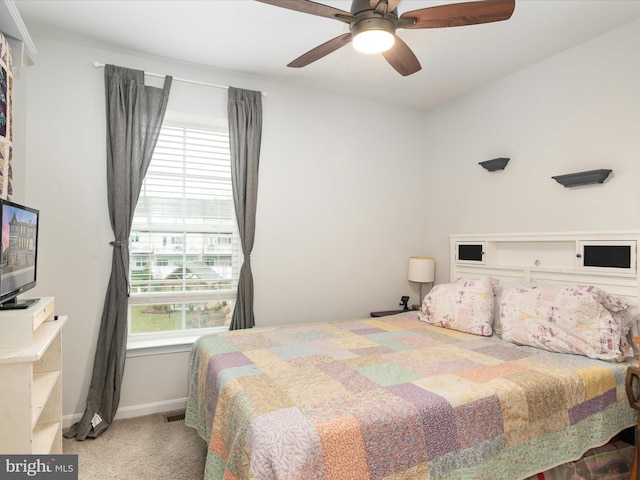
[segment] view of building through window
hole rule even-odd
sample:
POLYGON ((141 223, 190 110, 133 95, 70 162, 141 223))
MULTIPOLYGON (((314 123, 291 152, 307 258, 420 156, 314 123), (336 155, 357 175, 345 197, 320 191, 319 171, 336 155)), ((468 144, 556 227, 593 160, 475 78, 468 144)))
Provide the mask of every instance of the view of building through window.
POLYGON ((164 124, 136 206, 130 240, 130 311, 129 334, 135 335, 159 332, 179 332, 201 328, 219 327, 229 325, 235 298, 238 272, 238 237, 232 196, 228 133, 220 129, 182 124, 164 124))

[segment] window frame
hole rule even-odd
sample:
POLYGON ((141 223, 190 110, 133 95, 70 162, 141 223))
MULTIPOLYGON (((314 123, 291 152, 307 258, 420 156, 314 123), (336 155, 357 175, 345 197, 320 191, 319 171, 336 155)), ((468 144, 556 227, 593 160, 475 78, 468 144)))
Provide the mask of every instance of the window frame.
MULTIPOLYGON (((132 232, 162 232, 166 234, 166 241, 172 245, 179 245, 172 241, 177 237, 194 232, 210 235, 210 239, 219 234, 228 235, 232 242, 222 245, 231 249, 232 288, 228 290, 183 291, 177 292, 131 294, 128 299, 127 356, 137 356, 188 351, 195 340, 201 336, 228 330, 228 326, 221 326, 169 331, 138 333, 131 333, 131 307, 137 306, 173 303, 179 304, 196 303, 200 301, 232 301, 234 308, 237 294, 237 285, 242 258, 235 208, 232 207, 232 226, 208 225, 209 232, 205 233, 202 225, 189 226, 184 224, 176 225, 157 224, 152 226, 148 224, 132 224, 132 232), (139 227, 144 225, 144 229, 139 227)), ((211 130, 229 135, 227 119, 214 119, 207 117, 194 118, 194 116, 167 112, 162 126, 211 130)), ((130 264, 136 264, 134 251, 129 253, 130 264)), ((210 241, 204 237, 202 246, 208 246, 210 241)), ((219 245, 215 240, 212 245, 219 245)), ((152 262, 146 261, 148 267, 152 262)))

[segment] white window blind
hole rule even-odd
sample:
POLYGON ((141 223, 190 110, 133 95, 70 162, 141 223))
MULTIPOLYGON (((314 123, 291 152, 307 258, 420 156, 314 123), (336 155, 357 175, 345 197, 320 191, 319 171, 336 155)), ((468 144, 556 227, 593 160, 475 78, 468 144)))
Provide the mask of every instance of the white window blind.
POLYGON ((219 128, 167 122, 163 127, 144 181, 135 211, 130 239, 130 334, 178 331, 219 326, 228 324, 237 286, 238 266, 238 238, 232 194, 228 132, 219 128))

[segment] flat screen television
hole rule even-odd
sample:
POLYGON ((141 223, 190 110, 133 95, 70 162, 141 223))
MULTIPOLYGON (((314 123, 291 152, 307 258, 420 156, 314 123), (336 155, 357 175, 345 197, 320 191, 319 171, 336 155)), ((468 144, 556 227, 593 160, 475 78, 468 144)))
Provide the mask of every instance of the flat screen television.
POLYGON ((14 203, 0 198, 0 309, 18 309, 27 308, 38 299, 18 300, 17 296, 36 286, 38 231, 39 211, 35 209, 14 203))

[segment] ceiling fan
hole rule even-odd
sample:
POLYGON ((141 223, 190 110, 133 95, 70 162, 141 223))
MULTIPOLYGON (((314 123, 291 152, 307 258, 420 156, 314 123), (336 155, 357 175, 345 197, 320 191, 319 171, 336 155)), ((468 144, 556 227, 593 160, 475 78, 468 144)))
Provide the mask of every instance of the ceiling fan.
POLYGON ((396 30, 402 28, 415 29, 451 27, 486 23, 506 20, 510 18, 515 8, 515 0, 483 0, 435 6, 406 12, 398 17, 397 6, 400 0, 353 0, 350 12, 308 0, 256 0, 264 3, 305 13, 334 19, 349 24, 351 31, 334 38, 307 52, 287 65, 296 68, 304 67, 352 42, 355 48, 366 53, 381 53, 390 65, 403 76, 411 75, 422 68, 416 56, 404 41, 395 34, 396 30))

